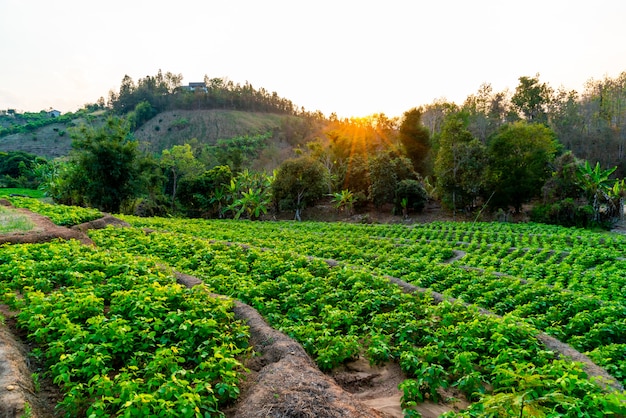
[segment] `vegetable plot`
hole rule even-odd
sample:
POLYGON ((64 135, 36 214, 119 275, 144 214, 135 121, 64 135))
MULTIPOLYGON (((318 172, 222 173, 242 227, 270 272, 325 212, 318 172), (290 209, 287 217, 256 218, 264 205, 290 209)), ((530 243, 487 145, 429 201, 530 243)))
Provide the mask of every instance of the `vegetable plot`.
POLYGON ((604 367, 617 379, 626 385, 626 237, 607 233, 601 234, 579 229, 534 224, 450 223, 444 222, 412 226, 392 225, 371 225, 275 222, 271 223, 187 220, 183 222, 156 218, 128 218, 134 225, 192 234, 201 237, 250 244, 258 247, 273 248, 324 258, 332 258, 350 265, 361 266, 381 275, 390 275, 422 287, 429 288, 480 306, 500 315, 510 314, 590 355, 596 363, 604 367), (462 251, 467 255, 451 264, 441 263, 452 256, 454 250, 462 251))
POLYGON ((179 285, 151 259, 96 250, 76 242, 3 246, 0 252, 0 286, 3 302, 20 311, 17 320, 18 326, 25 329, 36 347, 32 353, 66 395, 59 406, 67 416, 162 416, 195 417, 218 416, 221 405, 237 397, 239 380, 243 371, 239 358, 247 352, 248 337, 247 328, 233 317, 232 302, 211 297, 201 288, 189 290, 179 285))
MULTIPOLYGON (((138 254, 149 253, 179 270, 199 277, 215 292, 235 297, 259 310, 272 326, 288 334, 300 342, 324 371, 360 355, 375 363, 396 360, 409 378, 401 385, 407 415, 412 415, 410 407, 425 400, 444 401, 441 389, 455 387, 474 403, 462 416, 483 416, 497 413, 497 407, 514 414, 523 405, 532 405, 537 410, 564 415, 597 416, 624 413, 624 394, 604 393, 603 386, 589 381, 580 364, 556 358, 552 352, 546 351, 536 338, 536 328, 522 323, 514 316, 484 316, 475 308, 448 302, 433 306, 428 295, 407 295, 381 275, 374 275, 370 269, 353 267, 330 267, 326 262, 285 250, 263 250, 234 244, 218 243, 197 236, 212 235, 202 230, 202 223, 158 220, 160 228, 175 229, 177 233, 157 232, 145 233, 141 230, 128 228, 91 231, 90 236, 101 247, 138 254)), ((223 222, 209 223, 209 230, 221 225, 223 234, 239 234, 242 242, 250 235, 262 239, 253 226, 248 236, 244 230, 249 223, 223 222)))

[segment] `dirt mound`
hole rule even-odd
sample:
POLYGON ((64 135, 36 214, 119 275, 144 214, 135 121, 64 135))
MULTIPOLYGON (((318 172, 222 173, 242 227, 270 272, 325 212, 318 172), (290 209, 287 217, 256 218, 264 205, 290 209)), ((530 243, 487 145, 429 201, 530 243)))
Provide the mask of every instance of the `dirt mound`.
MULTIPOLYGON (((237 317, 244 320, 250 328, 251 342, 257 355, 247 361, 246 367, 250 370, 242 387, 241 396, 236 404, 224 411, 227 417, 247 418, 284 417, 329 417, 359 418, 372 417, 392 417, 396 416, 371 408, 344 390, 330 377, 321 372, 306 353, 300 344, 284 334, 270 327, 255 309, 236 300, 234 311, 237 317)), ((192 287, 203 283, 197 277, 176 272, 178 282, 188 287, 192 287)))
POLYGON ((71 227, 72 230, 79 231, 85 233, 91 229, 103 229, 108 226, 123 227, 131 227, 128 223, 105 213, 103 217, 92 221, 87 222, 77 225, 71 227))
POLYGON ((34 390, 30 372, 26 362, 26 348, 14 338, 11 332, 3 324, 0 329, 0 417, 16 417, 25 415, 25 405, 33 405, 33 396, 34 390))

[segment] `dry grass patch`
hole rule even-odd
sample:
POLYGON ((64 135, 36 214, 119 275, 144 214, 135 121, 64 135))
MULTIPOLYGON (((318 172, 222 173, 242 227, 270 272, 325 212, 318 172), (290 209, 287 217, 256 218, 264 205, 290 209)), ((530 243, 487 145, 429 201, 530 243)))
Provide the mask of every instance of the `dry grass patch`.
POLYGON ((35 226, 28 216, 21 214, 10 208, 0 206, 0 233, 2 234, 18 232, 26 232, 32 230, 35 226))

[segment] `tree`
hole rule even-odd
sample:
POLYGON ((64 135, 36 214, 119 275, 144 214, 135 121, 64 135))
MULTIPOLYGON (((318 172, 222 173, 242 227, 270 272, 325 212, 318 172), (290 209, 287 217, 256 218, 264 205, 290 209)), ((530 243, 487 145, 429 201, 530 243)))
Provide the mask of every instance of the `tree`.
POLYGON ((547 180, 542 188, 542 191, 544 203, 554 203, 567 198, 577 199, 584 195, 578 178, 580 169, 579 167, 583 164, 573 153, 568 151, 558 156, 554 161, 552 165, 551 176, 547 180))
POLYGON ((543 198, 541 202, 534 205, 530 214, 530 219, 535 222, 570 226, 585 227, 592 221, 591 216, 592 209, 583 195, 583 191, 579 183, 578 174, 582 162, 575 157, 571 152, 565 152, 556 158, 552 164, 551 175, 547 180, 542 188, 543 198))
POLYGON ((521 204, 540 194, 541 188, 551 174, 550 165, 559 149, 559 145, 552 130, 541 124, 530 124, 523 121, 504 126, 488 143, 488 150, 489 163, 487 171, 488 188, 486 192, 486 198, 490 200, 490 206, 498 208, 505 208, 511 205, 517 211, 521 210, 521 204))
POLYGON ((419 181, 411 179, 404 179, 397 183, 395 194, 396 194, 394 208, 397 213, 402 212, 404 217, 408 217, 409 210, 421 212, 429 198, 425 189, 419 181))
POLYGON ((418 174, 413 170, 413 166, 410 160, 406 157, 399 155, 395 152, 391 151, 387 151, 377 155, 376 157, 370 160, 369 167, 369 174, 371 182, 369 190, 370 199, 377 208, 387 203, 396 203, 398 184, 403 180, 418 180, 418 174))
POLYGON ((181 179, 178 190, 178 200, 183 206, 188 216, 214 217, 215 216, 222 217, 226 203, 226 189, 233 179, 233 175, 229 166, 216 166, 200 175, 181 179))
POLYGON ((429 130, 421 123, 422 112, 422 108, 414 108, 405 112, 399 128, 399 138, 404 148, 406 155, 412 162, 414 170, 424 176, 428 174, 430 170, 427 163, 427 159, 431 148, 429 130))
POLYGON ((72 158, 76 166, 74 171, 73 182, 66 186, 81 192, 87 204, 108 212, 115 212, 119 210, 121 203, 135 195, 132 183, 137 174, 137 168, 135 164, 138 156, 137 143, 134 139, 126 122, 118 118, 109 118, 101 128, 92 128, 84 125, 72 135, 73 141, 73 153, 72 158))
POLYGON ((301 211, 323 197, 327 189, 327 181, 326 177, 327 171, 323 165, 319 162, 310 157, 304 156, 298 158, 287 160, 279 167, 272 187, 274 198, 281 209, 295 210, 295 219, 301 221, 301 211))
POLYGON ((48 163, 44 158, 21 151, 11 151, 7 152, 0 152, 0 187, 17 187, 36 188, 39 182, 33 170, 43 165, 48 165, 48 163))
POLYGON ((472 134, 476 138, 484 144, 487 140, 507 119, 507 113, 509 106, 505 93, 494 93, 491 84, 483 83, 476 94, 468 96, 463 104, 462 111, 467 114, 468 118, 467 128, 472 134))
POLYGON ((174 208, 179 181, 184 178, 196 176, 200 175, 204 170, 204 166, 194 156, 190 145, 187 143, 183 145, 174 145, 171 149, 162 151, 161 162, 163 166, 171 175, 171 206, 173 211, 174 208))
POLYGON ((455 212, 459 209, 470 210, 479 196, 484 187, 484 169, 487 163, 485 146, 472 135, 466 127, 466 123, 461 112, 447 116, 439 138, 439 149, 435 163, 435 171, 437 192, 442 199, 443 204, 455 212))
POLYGON ((156 114, 156 109, 147 101, 142 101, 136 105, 133 111, 129 113, 127 117, 133 129, 136 129, 140 127, 144 124, 156 114))
POLYGON ((523 114, 527 122, 536 123, 542 123, 547 124, 547 117, 548 107, 552 93, 552 89, 547 84, 539 82, 539 73, 534 77, 523 76, 519 78, 519 83, 510 101, 518 111, 523 114))

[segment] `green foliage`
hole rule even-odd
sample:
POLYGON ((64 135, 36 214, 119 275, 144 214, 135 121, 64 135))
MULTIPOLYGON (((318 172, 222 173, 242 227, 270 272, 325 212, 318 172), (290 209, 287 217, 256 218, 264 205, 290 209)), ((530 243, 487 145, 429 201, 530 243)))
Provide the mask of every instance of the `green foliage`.
POLYGON ((594 214, 593 207, 570 198, 565 198, 554 203, 538 204, 533 207, 530 213, 530 219, 535 222, 573 227, 586 227, 590 225, 594 214))
POLYGON ((543 125, 537 124, 528 124, 524 122, 518 122, 511 125, 506 125, 488 142, 489 163, 487 171, 487 187, 485 195, 488 197, 493 195, 490 201, 490 206, 497 208, 505 208, 510 205, 519 210, 522 204, 539 195, 541 188, 550 175, 549 163, 553 161, 559 147, 553 131, 543 125))
POLYGON ((485 182, 485 168, 487 164, 486 150, 483 144, 476 140, 465 126, 465 122, 461 114, 451 114, 446 119, 439 138, 439 149, 435 163, 436 187, 443 204, 454 211, 461 210, 471 210, 475 205, 477 199, 484 190, 485 182))
POLYGON ((414 108, 405 112, 398 131, 399 139, 403 146, 407 157, 412 161, 414 170, 424 176, 428 175, 430 170, 428 166, 428 158, 431 147, 429 130, 423 125, 421 119, 423 111, 421 108, 414 108))
POLYGON ((137 175, 136 168, 136 162, 138 158, 137 144, 133 139, 127 123, 120 119, 110 118, 102 128, 90 128, 84 125, 73 134, 73 145, 74 149, 73 160, 75 167, 69 171, 70 175, 65 178, 65 188, 72 190, 83 196, 88 205, 109 212, 118 212, 122 202, 134 196, 135 192, 132 181, 137 175))
POLYGON ((102 213, 97 209, 63 205, 59 204, 50 204, 44 203, 37 199, 14 196, 7 199, 16 207, 25 208, 49 218, 54 224, 62 226, 71 226, 94 220, 102 217, 102 213))
POLYGON ((396 193, 395 210, 408 214, 408 210, 412 210, 416 212, 421 212, 428 200, 428 196, 426 191, 422 184, 416 180, 409 179, 405 179, 400 181, 396 187, 396 193))
POLYGON ((228 197, 226 191, 230 186, 233 179, 233 174, 229 166, 216 166, 199 176, 186 178, 181 179, 179 186, 178 197, 188 216, 195 217, 203 217, 210 218, 223 216, 228 197))
POLYGON ((49 164, 45 159, 32 154, 20 151, 11 151, 7 152, 0 152, 0 187, 36 188, 39 184, 38 178, 34 170, 39 166, 49 164))
POLYGON ((190 144, 187 143, 183 145, 176 145, 168 150, 163 150, 160 161, 164 169, 168 176, 171 193, 171 209, 174 211, 179 182, 185 179, 192 179, 200 175, 204 170, 204 165, 196 159, 192 151, 190 144))
POLYGON ((516 88, 515 92, 511 98, 511 101, 517 111, 518 111, 525 117, 527 122, 532 123, 542 123, 544 124, 548 122, 547 115, 548 106, 552 94, 552 90, 547 84, 539 82, 539 73, 534 77, 523 76, 519 78, 519 84, 516 88))
POLYGON ((0 116, 0 122, 3 122, 0 128, 0 137, 18 133, 29 133, 48 125, 60 123, 67 123, 77 116, 70 112, 54 118, 44 111, 40 112, 27 112, 20 114, 16 114, 9 116, 0 116))
POLYGON ((371 183, 369 190, 370 200, 378 207, 388 203, 395 204, 397 200, 401 200, 404 196, 398 197, 397 193, 399 185, 402 180, 417 180, 418 176, 413 169, 413 165, 409 159, 392 151, 387 151, 379 154, 370 160, 369 165, 369 175, 371 183))
POLYGON ((127 115, 127 119, 132 127, 132 129, 136 129, 140 127, 144 124, 154 116, 156 115, 156 109, 147 101, 142 101, 135 106, 134 110, 127 115))
POLYGON ((578 178, 579 166, 583 163, 570 152, 566 152, 556 158, 553 164, 552 175, 546 182, 542 189, 543 199, 545 203, 554 203, 566 198, 579 199, 582 195, 582 190, 578 178))
POLYGON ((65 397, 57 407, 69 416, 177 416, 200 417, 221 415, 219 408, 239 396, 238 386, 243 367, 237 358, 247 352, 248 330, 240 321, 234 319, 231 301, 210 296, 205 289, 185 289, 153 261, 104 252, 71 242, 24 246, 11 246, 2 251, 0 267, 0 283, 4 300, 20 311, 16 321, 28 334, 30 340, 38 345, 37 353, 46 368, 46 372, 63 391, 65 397), (25 264, 33 267, 16 278, 15 273, 25 264), (9 294, 18 290, 24 297, 17 300, 9 294))
POLYGON ((614 218, 619 218, 622 207, 620 203, 624 188, 622 183, 616 181, 610 177, 615 172, 616 167, 604 170, 600 166, 599 162, 592 168, 587 160, 583 164, 578 166, 577 177, 579 184, 589 203, 593 209, 593 221, 597 226, 614 218))
POLYGON ((225 189, 220 189, 215 196, 215 203, 220 205, 222 201, 231 203, 222 209, 225 212, 231 212, 234 218, 238 219, 243 215, 252 220, 258 219, 261 215, 266 213, 271 203, 271 191, 274 180, 274 176, 270 176, 263 173, 252 173, 245 169, 235 177, 230 180, 230 185, 225 189))
POLYGON ((327 172, 321 163, 309 157, 298 157, 300 158, 287 160, 278 169, 272 187, 274 199, 278 204, 281 209, 296 211, 296 219, 300 220, 300 212, 305 208, 313 204, 323 196, 327 186, 327 180, 326 176, 327 172))
MULTIPOLYGON (((293 261, 293 252, 332 259, 382 275, 390 275, 482 306, 498 314, 510 316, 510 334, 501 332, 492 340, 502 347, 507 347, 520 338, 516 331, 523 322, 545 331, 583 351, 598 349, 609 344, 617 344, 626 337, 625 316, 623 309, 624 263, 617 260, 626 245, 624 238, 617 234, 608 235, 539 224, 435 223, 410 226, 298 223, 246 223, 186 222, 177 226, 176 221, 160 220, 131 220, 138 226, 162 229, 179 233, 192 230, 194 235, 203 237, 286 251, 293 261), (452 249, 467 253, 461 260, 451 265, 438 263, 453 257, 452 249)), ((481 318, 470 326, 466 319, 463 328, 467 334, 472 326, 472 338, 464 339, 461 334, 447 335, 458 340, 454 353, 446 353, 439 345, 418 352, 417 357, 429 355, 426 361, 446 366, 449 357, 457 370, 451 374, 459 387, 466 388, 468 397, 480 394, 485 371, 468 367, 473 358, 484 356, 484 341, 491 341, 497 326, 481 318)), ((400 322, 388 325, 395 328, 398 340, 407 341, 418 337, 430 341, 422 329, 434 327, 428 323, 404 324, 400 322)), ((370 341, 376 348, 371 353, 385 352, 384 339, 373 338, 369 328, 360 338, 370 341)), ((389 306, 370 293, 363 293, 371 302, 367 306, 384 310, 389 306)), ((618 356, 604 358, 606 367, 619 369, 622 360, 618 356)), ((186 255, 188 265, 198 266, 202 259, 201 254, 191 257, 192 252, 186 255)), ((271 289, 288 292, 294 289, 282 283, 270 285, 271 289)), ((489 351, 503 360, 519 352, 489 351)), ((339 298, 354 300, 353 296, 341 296, 329 290, 332 304, 339 298)), ((243 264, 237 263, 237 281, 248 270, 243 264)), ((333 319, 334 327, 350 328, 355 322, 338 322, 333 319)), ((391 358, 398 358, 399 352, 394 350, 396 342, 388 345, 391 358)), ((294 319, 306 317, 311 307, 302 306, 305 311, 294 315, 294 319)), ((308 296, 300 295, 286 304, 305 301, 308 296)), ((277 305, 271 302, 268 313, 276 314, 277 305)), ((181 246, 196 248, 194 244, 181 242, 181 246)), ((450 314, 438 312, 439 317, 451 318, 450 314)), ((244 256, 238 253, 232 256, 240 261, 244 256)), ((137 247, 137 251, 153 251, 146 248, 137 247)), ((224 274, 221 266, 214 273, 224 274)), ((317 281, 310 286, 324 287, 317 281)), ((304 334, 312 332, 309 326, 304 334)), ((343 314, 352 321, 353 316, 343 314)))
POLYGON ((349 190, 344 189, 340 192, 332 193, 332 202, 336 209, 341 212, 345 211, 349 214, 352 214, 357 197, 349 190))

